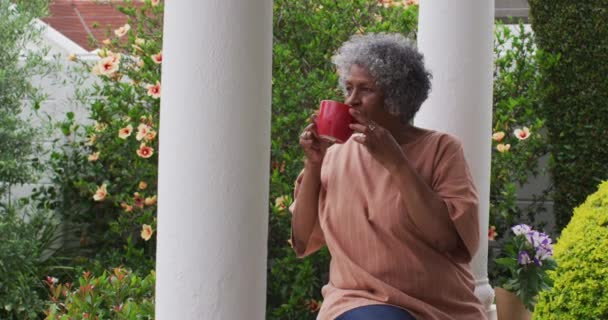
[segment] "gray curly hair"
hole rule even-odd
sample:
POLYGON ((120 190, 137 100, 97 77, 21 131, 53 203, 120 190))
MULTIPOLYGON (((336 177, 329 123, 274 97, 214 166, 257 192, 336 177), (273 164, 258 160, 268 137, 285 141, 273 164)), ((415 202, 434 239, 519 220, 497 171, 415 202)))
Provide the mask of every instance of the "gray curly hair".
POLYGON ((416 46, 411 40, 400 34, 373 33, 362 35, 354 35, 339 48, 336 54, 332 57, 332 61, 335 65, 339 74, 339 85, 346 96, 346 81, 349 76, 352 64, 366 68, 374 78, 377 86, 381 89, 384 95, 384 109, 390 113, 399 116, 402 123, 406 123, 412 120, 422 104, 427 99, 431 86, 430 80, 432 76, 425 67, 423 55, 417 50, 416 46))

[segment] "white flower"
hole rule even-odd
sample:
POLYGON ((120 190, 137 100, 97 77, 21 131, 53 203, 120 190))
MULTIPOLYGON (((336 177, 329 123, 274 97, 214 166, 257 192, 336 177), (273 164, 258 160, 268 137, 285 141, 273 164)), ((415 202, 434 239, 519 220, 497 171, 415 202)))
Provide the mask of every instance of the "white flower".
POLYGON ((496 146, 497 151, 501 153, 504 153, 509 151, 511 146, 509 145, 511 144, 503 144, 501 143, 496 146))
POLYGON ((498 142, 502 141, 503 137, 504 139, 505 133, 502 131, 498 131, 500 132, 497 132, 492 135, 492 139, 498 142))
POLYGON ((530 131, 528 127, 523 127, 522 129, 518 129, 514 130, 514 135, 520 140, 526 140, 530 135, 530 131))
POLYGON ((94 126, 94 130, 97 132, 102 132, 106 129, 108 125, 107 124, 102 122, 102 123, 95 121, 94 126))
POLYGON ((141 157, 146 159, 151 157, 153 154, 154 149, 148 146, 147 147, 145 143, 142 143, 139 148, 136 152, 137 155, 141 157))
POLYGON ((93 162, 98 160, 100 155, 100 152, 96 152, 91 154, 88 156, 88 161, 93 162))
POLYGON ((150 131, 151 128, 147 125, 143 123, 140 123, 138 127, 138 131, 136 136, 136 140, 140 141, 146 137, 150 131))
POLYGON ((144 200, 144 204, 147 206, 149 206, 153 205, 157 203, 157 197, 155 194, 154 196, 145 198, 144 200))
POLYGON ((147 224, 143 224, 142 226, 141 237, 146 241, 150 240, 151 237, 154 232, 154 231, 151 226, 147 224))
POLYGON ((120 129, 118 134, 119 138, 124 139, 128 138, 131 134, 133 130, 133 128, 131 124, 130 124, 125 127, 120 129))
POLYGON ((152 60, 157 64, 161 64, 162 62, 163 57, 162 55, 162 51, 158 53, 151 56, 152 60))
POLYGON ((527 233, 531 231, 531 227, 525 224, 518 224, 520 225, 513 226, 511 229, 515 235, 527 234, 527 233))
POLYGON ((95 143, 97 139, 97 138, 96 134, 93 134, 88 137, 88 140, 86 144, 89 146, 93 146, 95 143))
POLYGON ((106 184, 101 184, 103 185, 99 186, 93 197, 94 200, 97 201, 104 201, 108 193, 107 192, 107 188, 106 184))
POLYGON ((161 94, 161 85, 159 81, 157 81, 155 85, 150 84, 146 86, 147 92, 148 95, 156 99, 160 98, 161 94))
POLYGON ((117 37, 121 37, 125 35, 131 28, 132 27, 128 24, 126 24, 122 26, 114 31, 114 32, 117 37))
POLYGON ((120 59, 120 55, 111 55, 100 60, 97 65, 93 69, 93 73, 97 75, 103 75, 110 76, 114 74, 115 72, 119 70, 120 59))

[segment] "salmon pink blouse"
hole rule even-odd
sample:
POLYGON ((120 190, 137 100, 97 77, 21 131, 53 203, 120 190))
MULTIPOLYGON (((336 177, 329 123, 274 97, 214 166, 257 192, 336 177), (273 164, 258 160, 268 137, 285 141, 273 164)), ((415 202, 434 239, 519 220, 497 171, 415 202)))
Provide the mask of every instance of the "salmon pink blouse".
MULTIPOLYGON (((408 201, 408 194, 402 193, 388 171, 372 157, 365 147, 351 139, 345 143, 330 147, 322 163, 317 225, 305 247, 293 247, 298 257, 306 257, 326 244, 331 255, 329 282, 321 289, 324 299, 318 316, 319 320, 332 320, 352 308, 375 304, 388 304, 403 308, 421 320, 471 320, 486 319, 482 305, 474 294, 474 281, 469 264, 479 245, 478 198, 460 142, 454 136, 434 131, 428 131, 417 139, 401 146, 408 160, 428 185, 444 200, 459 239, 455 249, 445 253, 432 245, 439 235, 434 235, 432 242, 428 232, 414 225, 404 204, 408 201)), ((296 183, 295 202, 302 174, 296 183)), ((447 235, 443 241, 450 241, 447 235)))

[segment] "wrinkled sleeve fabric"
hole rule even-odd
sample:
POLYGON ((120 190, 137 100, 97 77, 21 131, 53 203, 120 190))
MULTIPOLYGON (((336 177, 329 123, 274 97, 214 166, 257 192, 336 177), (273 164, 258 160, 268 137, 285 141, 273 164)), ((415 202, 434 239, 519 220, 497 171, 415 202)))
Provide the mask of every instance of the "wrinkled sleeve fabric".
MULTIPOLYGON (((317 251, 325 245, 325 241, 318 217, 317 215, 315 225, 307 243, 303 246, 298 246, 294 240, 293 233, 299 227, 293 223, 293 217, 297 214, 295 211, 295 207, 299 190, 303 177, 303 170, 296 180, 294 190, 294 200, 289 209, 292 214, 292 225, 291 240, 292 246, 298 258, 303 258, 317 251)), ((319 209, 323 206, 326 196, 325 188, 322 185, 319 196, 319 209)))
POLYGON ((466 263, 470 262, 477 251, 479 246, 480 237, 479 224, 479 197, 468 165, 465 158, 464 152, 461 142, 455 138, 450 136, 440 149, 435 171, 433 177, 432 189, 442 198, 446 205, 450 217, 459 236, 457 247, 448 253, 457 263, 466 263))

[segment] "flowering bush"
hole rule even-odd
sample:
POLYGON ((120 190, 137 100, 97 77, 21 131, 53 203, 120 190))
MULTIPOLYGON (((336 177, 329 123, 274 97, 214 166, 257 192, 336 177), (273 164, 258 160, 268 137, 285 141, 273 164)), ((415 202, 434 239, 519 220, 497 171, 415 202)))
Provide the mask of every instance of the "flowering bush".
POLYGON ((552 283, 546 271, 555 269, 556 264, 552 257, 553 253, 553 247, 551 238, 547 235, 541 232, 534 230, 529 226, 524 224, 520 224, 512 227, 512 231, 514 236, 508 239, 505 244, 502 257, 495 260, 499 268, 503 268, 509 273, 509 277, 502 279, 501 287, 516 294, 522 301, 529 310, 533 310, 540 291, 550 289, 552 283))
MULTIPOLYGON (((508 231, 509 227, 524 218, 523 213, 516 205, 516 188, 526 182, 530 176, 538 174, 538 159, 549 152, 546 135, 542 134, 545 123, 538 110, 542 95, 540 88, 541 80, 539 70, 543 54, 534 47, 534 38, 521 22, 516 31, 507 26, 498 24, 495 33, 495 58, 493 108, 493 152, 492 159, 490 224, 495 226, 499 236, 504 232, 508 231)), ((535 216, 531 215, 525 219, 533 220, 535 216)), ((536 208, 530 212, 537 213, 536 208)))
POLYGON ((503 274, 494 264, 494 259, 501 254, 503 237, 509 233, 509 228, 518 221, 523 221, 538 225, 536 215, 544 210, 542 204, 549 190, 545 190, 541 195, 534 195, 535 199, 529 206, 517 206, 517 189, 528 181, 530 177, 539 174, 538 162, 540 158, 548 153, 549 146, 545 132, 545 122, 540 113, 540 102, 542 98, 540 70, 541 63, 545 63, 544 55, 534 47, 534 35, 525 29, 521 21, 516 29, 497 24, 495 33, 494 66, 493 123, 491 171, 490 202, 489 257, 488 274, 493 285, 498 285, 499 279, 509 275, 503 274))
POLYGON ((114 268, 111 273, 104 272, 100 277, 95 277, 89 272, 85 272, 80 276, 76 285, 69 283, 60 284, 57 278, 47 277, 46 281, 49 291, 50 306, 45 312, 47 320, 92 319, 118 319, 125 320, 154 319, 154 291, 155 275, 154 270, 143 279, 125 268, 114 268))
POLYGON ((67 143, 56 147, 51 159, 55 173, 55 186, 44 190, 51 205, 60 212, 67 222, 76 225, 78 229, 76 236, 84 255, 102 261, 105 267, 121 264, 145 274, 154 267, 157 190, 158 131, 161 88, 162 42, 162 28, 163 6, 161 2, 148 0, 140 3, 127 3, 118 9, 128 16, 128 23, 107 32, 108 38, 98 43, 100 60, 94 63, 79 60, 74 56, 69 57, 75 69, 85 69, 94 75, 96 82, 92 89, 79 92, 89 110, 90 124, 77 124, 73 113, 67 113, 67 119, 59 125, 67 139, 67 143))

